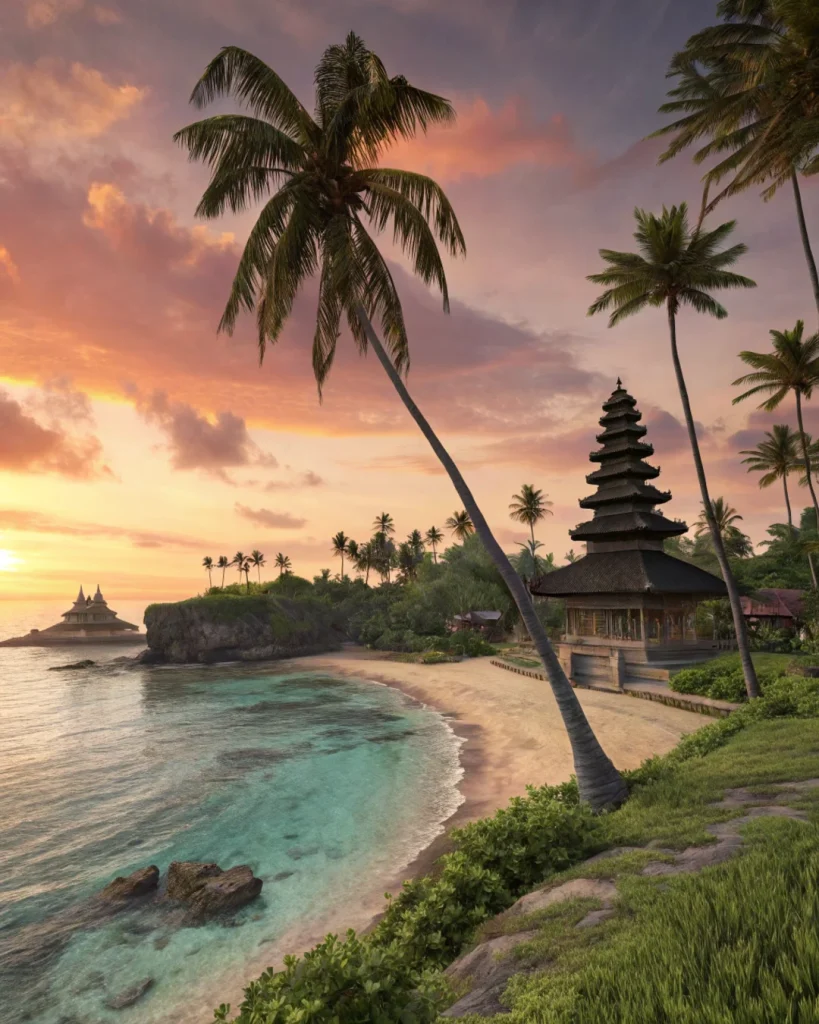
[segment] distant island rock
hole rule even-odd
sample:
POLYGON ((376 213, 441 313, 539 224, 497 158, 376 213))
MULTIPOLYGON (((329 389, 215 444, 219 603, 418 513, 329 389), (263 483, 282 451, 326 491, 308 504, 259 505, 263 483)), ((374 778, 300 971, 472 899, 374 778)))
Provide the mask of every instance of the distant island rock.
POLYGON ((175 603, 153 604, 146 609, 144 618, 148 649, 137 658, 144 664, 180 664, 196 662, 207 664, 228 661, 258 661, 286 658, 338 649, 343 638, 341 630, 334 625, 332 609, 318 602, 310 603, 266 595, 213 595, 175 603))
POLYGON ((67 665, 53 666, 49 667, 48 671, 65 671, 80 670, 96 666, 96 661, 89 659, 84 659, 77 662, 66 664, 67 665))

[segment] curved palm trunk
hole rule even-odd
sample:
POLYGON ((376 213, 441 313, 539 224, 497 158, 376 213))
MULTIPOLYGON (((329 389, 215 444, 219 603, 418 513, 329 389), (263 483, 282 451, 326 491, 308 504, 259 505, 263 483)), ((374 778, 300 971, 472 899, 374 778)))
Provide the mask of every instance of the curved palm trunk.
POLYGON ((471 492, 454 462, 411 397, 376 334, 363 307, 358 305, 356 312, 367 339, 401 399, 447 472, 486 549, 495 563, 517 607, 544 665, 545 671, 569 738, 581 798, 597 809, 620 805, 628 795, 625 783, 602 748, 588 722, 575 692, 568 680, 536 613, 530 594, 493 535, 471 492))
MULTIPOLYGON (((803 425, 801 398, 801 391, 795 390, 797 419, 808 486, 816 516, 817 528, 819 530, 819 507, 812 477, 812 467, 803 425)), ((807 552, 813 587, 817 589, 817 576, 813 559, 812 552, 807 552)))
POLYGON ((708 489, 686 385, 678 353, 674 312, 669 306, 668 319, 673 363, 695 465, 705 515, 728 594, 747 694, 750 699, 759 696, 758 682, 751 657, 747 631, 736 581, 731 570, 722 536, 715 518, 708 489))
POLYGON ((808 268, 817 309, 819 312, 819 277, 808 234, 801 197, 801 192, 795 167, 791 173, 791 177, 801 238, 808 268))

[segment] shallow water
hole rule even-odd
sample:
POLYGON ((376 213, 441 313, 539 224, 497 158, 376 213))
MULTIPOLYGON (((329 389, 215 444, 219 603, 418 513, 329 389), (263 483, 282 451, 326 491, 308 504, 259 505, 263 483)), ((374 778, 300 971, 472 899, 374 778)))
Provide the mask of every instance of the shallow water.
POLYGON ((50 1024, 65 1021, 136 1024, 183 1019, 210 1020, 214 994, 234 987, 296 930, 303 931, 332 912, 358 909, 433 838, 459 802, 457 742, 442 717, 383 686, 300 671, 241 666, 146 669, 111 664, 76 672, 49 672, 47 667, 90 657, 103 661, 131 651, 72 647, 64 650, 0 649, 0 982, 2 1019, 50 1024), (172 859, 215 860, 224 867, 246 863, 265 881, 262 896, 232 919, 194 928, 151 906, 117 916, 98 927, 78 929, 87 899, 115 876, 155 862, 164 873, 172 859), (106 1007, 106 1000, 148 977, 154 984, 134 1006, 117 1012, 106 1007))

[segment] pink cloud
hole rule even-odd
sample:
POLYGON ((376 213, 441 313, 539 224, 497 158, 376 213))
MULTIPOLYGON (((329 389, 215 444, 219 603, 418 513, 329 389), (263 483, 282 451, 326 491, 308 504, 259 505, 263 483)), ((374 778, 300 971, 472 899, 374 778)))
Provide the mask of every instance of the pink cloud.
POLYGON ((286 512, 277 512, 264 508, 254 509, 237 502, 234 507, 237 514, 256 525, 269 529, 298 529, 306 524, 306 520, 286 512))
POLYGON ((55 423, 50 427, 44 426, 24 411, 20 403, 11 398, 7 392, 0 391, 0 470, 30 473, 53 473, 77 479, 90 479, 113 476, 109 468, 102 463, 102 446, 98 438, 91 436, 76 437, 69 435, 55 423))
POLYGON ((396 143, 383 157, 382 164, 421 172, 441 181, 456 181, 466 176, 489 177, 518 164, 544 168, 571 168, 577 171, 593 163, 591 154, 580 150, 565 118, 558 113, 545 122, 536 120, 521 97, 512 97, 497 111, 492 110, 485 100, 479 97, 470 103, 457 106, 457 120, 453 125, 431 129, 425 136, 396 143))

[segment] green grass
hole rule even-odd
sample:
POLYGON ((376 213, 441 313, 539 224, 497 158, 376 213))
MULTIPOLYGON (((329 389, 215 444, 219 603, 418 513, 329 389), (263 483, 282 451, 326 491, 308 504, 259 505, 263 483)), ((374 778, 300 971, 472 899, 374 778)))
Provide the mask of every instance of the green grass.
MULTIPOLYGON (((595 927, 578 931, 574 926, 595 903, 576 900, 550 908, 533 922, 540 934, 516 950, 522 969, 512 980, 503 999, 511 1012, 497 1019, 497 1024, 631 1024, 654 1022, 689 1024, 819 1024, 819 791, 788 795, 788 803, 809 813, 809 824, 773 818, 756 820, 743 828, 748 850, 730 862, 695 875, 656 879, 638 876, 647 861, 670 859, 659 851, 646 849, 575 867, 549 878, 549 886, 577 877, 614 879, 619 893, 615 916, 595 927)), ((728 789, 743 786, 763 799, 779 792, 781 783, 819 777, 819 719, 780 719, 753 723, 707 755, 680 762, 660 760, 651 782, 636 787, 628 803, 602 821, 608 846, 656 844, 673 848, 714 841, 703 829, 707 824, 745 814, 745 809, 723 810, 711 806, 728 789)), ((533 927, 532 919, 516 919, 498 923, 504 931, 533 927)), ((492 921, 482 931, 497 935, 492 921)))
POLYGON ((501 656, 506 661, 523 668, 542 669, 542 664, 540 660, 536 658, 532 658, 505 654, 501 656))

